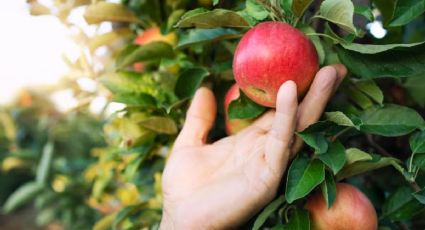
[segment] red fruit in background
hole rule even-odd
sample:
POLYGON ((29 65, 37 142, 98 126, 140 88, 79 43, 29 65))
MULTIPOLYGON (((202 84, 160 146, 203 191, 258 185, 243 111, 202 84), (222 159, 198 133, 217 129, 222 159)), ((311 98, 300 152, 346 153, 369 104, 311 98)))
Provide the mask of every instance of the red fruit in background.
POLYGON ((377 214, 372 204, 369 200, 363 193, 353 186, 345 183, 337 183, 337 192, 336 199, 331 208, 328 209, 322 194, 318 193, 308 199, 306 206, 310 213, 310 218, 312 225, 312 230, 376 230, 378 227, 377 214))
POLYGON ((176 35, 174 32, 164 35, 162 35, 159 28, 157 27, 152 27, 147 29, 138 35, 134 42, 136 44, 141 45, 145 45, 152 42, 156 42, 160 41, 165 42, 173 46, 176 45, 177 39, 176 35))
MULTIPOLYGON (((140 45, 144 45, 148 44, 152 42, 164 42, 169 44, 174 47, 177 43, 177 37, 175 33, 174 32, 164 35, 162 35, 159 28, 157 27, 152 27, 147 29, 138 35, 134 41, 135 44, 140 45)), ((145 68, 145 64, 142 62, 137 63, 133 64, 133 69, 139 72, 144 72, 145 68)))
POLYGON ((243 92, 252 100, 261 105, 269 107, 275 107, 277 92, 281 85, 287 80, 291 80, 295 82, 297 86, 298 95, 301 96, 307 91, 319 67, 318 60, 318 56, 314 46, 310 40, 301 32, 288 24, 281 22, 263 22, 248 31, 242 38, 237 47, 233 61, 233 71, 236 82, 243 92))
POLYGON ((229 135, 235 134, 248 126, 252 123, 252 119, 234 119, 230 120, 228 116, 228 109, 231 102, 239 98, 240 95, 239 88, 235 83, 228 91, 225 96, 224 100, 225 120, 225 125, 226 133, 229 135))

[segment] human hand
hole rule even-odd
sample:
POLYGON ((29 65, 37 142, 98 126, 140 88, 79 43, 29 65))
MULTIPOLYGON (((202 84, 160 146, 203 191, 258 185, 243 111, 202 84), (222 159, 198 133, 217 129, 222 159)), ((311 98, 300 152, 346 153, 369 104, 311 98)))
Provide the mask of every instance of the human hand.
POLYGON ((333 67, 324 67, 318 72, 310 89, 302 102, 298 106, 295 83, 291 81, 284 83, 280 88, 277 99, 276 111, 271 110, 255 121, 252 125, 235 135, 224 138, 212 144, 206 144, 208 132, 212 128, 216 114, 216 104, 213 93, 208 88, 201 88, 196 93, 188 111, 185 124, 176 141, 165 168, 162 185, 164 202, 161 229, 220 229, 235 228, 251 217, 275 197, 278 186, 285 171, 290 155, 300 149, 302 142, 298 140, 293 141, 294 131, 301 131, 319 119, 330 97, 347 72, 343 65, 333 65, 333 67))

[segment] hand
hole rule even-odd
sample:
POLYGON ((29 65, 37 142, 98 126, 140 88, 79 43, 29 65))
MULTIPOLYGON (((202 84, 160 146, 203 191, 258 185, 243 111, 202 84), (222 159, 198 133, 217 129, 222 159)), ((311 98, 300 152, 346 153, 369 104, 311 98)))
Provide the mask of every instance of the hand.
POLYGON ((175 143, 173 150, 166 165, 163 177, 163 217, 160 229, 216 229, 235 228, 251 217, 273 199, 287 166, 290 155, 301 148, 302 142, 298 140, 293 141, 294 130, 302 130, 319 119, 330 97, 347 72, 343 65, 334 65, 323 68, 318 72, 312 85, 302 103, 298 106, 295 83, 291 81, 284 83, 280 88, 277 99, 276 111, 270 111, 266 113, 247 128, 235 135, 224 138, 212 144, 206 144, 207 135, 214 123, 216 111, 216 104, 213 93, 208 88, 201 88, 196 93, 188 111, 185 124, 175 143))

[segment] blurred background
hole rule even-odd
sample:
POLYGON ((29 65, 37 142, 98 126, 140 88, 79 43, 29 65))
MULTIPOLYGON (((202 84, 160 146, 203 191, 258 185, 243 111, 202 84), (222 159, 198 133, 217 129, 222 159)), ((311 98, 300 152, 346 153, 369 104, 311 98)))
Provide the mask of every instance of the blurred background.
POLYGON ((96 211, 89 207, 87 198, 91 188, 82 176, 86 168, 96 160, 91 154, 93 148, 105 146, 102 127, 105 123, 105 117, 124 107, 119 103, 108 103, 106 90, 99 89, 98 83, 94 80, 96 70, 95 62, 87 51, 86 43, 89 36, 110 31, 112 27, 108 21, 101 26, 89 26, 83 18, 84 7, 78 7, 90 1, 41 1, 7 0, 2 2, 0 13, 0 26, 3 31, 0 41, 0 146, 0 204, 3 208, 0 217, 0 229, 72 229, 76 228, 89 229, 94 225, 96 211))

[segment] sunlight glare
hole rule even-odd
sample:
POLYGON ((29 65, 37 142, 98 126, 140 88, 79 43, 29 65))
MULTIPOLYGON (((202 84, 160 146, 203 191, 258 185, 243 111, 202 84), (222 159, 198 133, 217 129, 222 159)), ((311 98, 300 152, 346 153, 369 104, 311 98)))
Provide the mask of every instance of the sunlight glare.
POLYGON ((67 36, 67 30, 56 17, 50 16, 45 16, 33 17, 28 13, 28 9, 24 0, 15 0, 11 1, 6 1, 0 9, 0 26, 4 32, 0 38, 0 104, 4 104, 8 103, 12 100, 22 87, 31 87, 56 83, 67 71, 67 67, 61 58, 64 51, 74 49, 72 42, 67 36))

